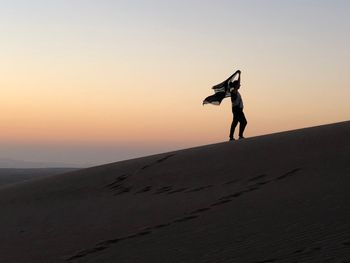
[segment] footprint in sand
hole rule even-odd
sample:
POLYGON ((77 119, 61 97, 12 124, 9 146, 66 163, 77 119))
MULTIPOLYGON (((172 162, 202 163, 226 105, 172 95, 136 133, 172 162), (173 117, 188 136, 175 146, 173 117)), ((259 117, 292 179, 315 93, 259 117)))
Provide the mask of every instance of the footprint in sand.
POLYGON ((196 214, 205 212, 210 210, 212 208, 208 207, 204 207, 206 208, 200 208, 193 211, 188 214, 196 214))
POLYGON ((182 192, 186 190, 187 189, 189 188, 178 188, 180 189, 175 189, 167 193, 168 194, 172 194, 182 192))
POLYGON ((166 223, 164 224, 160 224, 155 226, 154 228, 157 229, 163 228, 170 225, 170 223, 166 223))
POLYGON ((171 157, 176 155, 175 154, 171 154, 169 155, 168 155, 162 158, 157 160, 156 162, 155 160, 155 163, 148 164, 143 166, 142 168, 141 166, 141 170, 144 170, 150 167, 151 167, 157 163, 160 163, 165 161, 171 157))
POLYGON ((144 192, 148 192, 153 188, 151 186, 147 186, 143 188, 135 193, 135 194, 146 193, 144 192))
POLYGON ((287 173, 284 174, 276 178, 275 181, 276 181, 286 178, 290 176, 292 176, 297 172, 301 170, 301 168, 296 168, 292 170, 287 172, 287 173))
POLYGON ((122 187, 119 187, 117 192, 113 194, 115 195, 115 196, 130 192, 131 191, 131 187, 126 187, 120 186, 122 187))
POLYGON ((199 217, 199 215, 190 215, 192 216, 187 216, 182 218, 176 219, 172 222, 174 223, 178 223, 183 222, 194 219, 199 217))
POLYGON ((105 187, 112 189, 116 188, 120 186, 124 180, 125 180, 130 176, 128 175, 122 175, 118 177, 111 183, 106 185, 105 187))
POLYGON ((232 201, 232 199, 223 199, 225 200, 218 201, 214 203, 213 203, 210 205, 211 207, 216 206, 223 205, 224 204, 232 201))
POLYGON ((165 161, 171 157, 175 156, 175 154, 172 154, 168 155, 158 160, 157 159, 157 163, 160 163, 165 161))
POLYGON ((250 182, 259 180, 264 178, 268 175, 264 174, 260 174, 262 175, 259 175, 248 180, 250 182))
POLYGON ((211 188, 214 186, 212 185, 208 185, 206 186, 198 187, 196 188, 187 190, 186 193, 196 192, 201 191, 206 189, 211 188))
POLYGON ((227 185, 234 184, 240 181, 239 179, 234 179, 236 180, 233 180, 223 183, 223 185, 227 185))
POLYGON ((172 190, 172 186, 166 186, 164 187, 158 188, 154 194, 161 194, 169 191, 172 190))

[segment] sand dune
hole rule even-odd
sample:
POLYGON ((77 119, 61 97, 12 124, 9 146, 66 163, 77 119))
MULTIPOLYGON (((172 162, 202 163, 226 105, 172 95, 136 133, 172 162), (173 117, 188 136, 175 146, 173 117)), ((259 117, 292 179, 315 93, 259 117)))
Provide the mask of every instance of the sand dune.
POLYGON ((350 161, 350 122, 334 124, 256 137, 234 142, 227 142, 140 158, 101 166, 7 187, 0 190, 0 262, 36 262, 236 262, 350 262, 350 161))
POLYGON ((71 171, 78 170, 77 168, 0 168, 0 187, 10 184, 13 184, 33 179, 36 179, 41 177, 54 175, 66 173, 71 171))

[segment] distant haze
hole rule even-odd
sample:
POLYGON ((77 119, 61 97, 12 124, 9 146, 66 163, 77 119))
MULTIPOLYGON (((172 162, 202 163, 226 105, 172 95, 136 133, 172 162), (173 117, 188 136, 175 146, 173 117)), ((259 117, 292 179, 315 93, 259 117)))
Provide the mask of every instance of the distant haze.
POLYGON ((39 144, 28 144, 16 145, 2 144, 3 148, 0 151, 3 156, 0 156, 0 168, 34 168, 71 167, 80 168, 87 167, 124 160, 167 151, 189 147, 191 145, 180 144, 176 147, 155 145, 124 145, 105 145, 107 144, 95 145, 72 144, 70 145, 64 144, 60 145, 50 144, 46 145, 37 143, 39 144), (11 159, 7 158, 5 154, 12 157, 11 159), (12 159, 14 157, 19 159, 12 159))
POLYGON ((271 0, 212 1, 206 0, 155 0, 117 1, 67 0, 37 1, 14 0, 0 2, 0 28, 2 35, 0 46, 1 95, 0 100, 0 158, 49 163, 60 163, 84 166, 99 164, 176 149, 228 140, 229 125, 232 119, 230 101, 226 99, 221 106, 202 105, 202 100, 212 93, 211 87, 225 79, 237 69, 242 70, 242 94, 248 123, 246 137, 346 120, 350 117, 350 81, 348 72, 350 67, 350 1, 308 0, 285 1, 271 0))
POLYGON ((5 159, 0 159, 0 168, 51 168, 72 167, 76 167, 79 165, 75 164, 62 163, 54 162, 37 162, 21 160, 5 159))

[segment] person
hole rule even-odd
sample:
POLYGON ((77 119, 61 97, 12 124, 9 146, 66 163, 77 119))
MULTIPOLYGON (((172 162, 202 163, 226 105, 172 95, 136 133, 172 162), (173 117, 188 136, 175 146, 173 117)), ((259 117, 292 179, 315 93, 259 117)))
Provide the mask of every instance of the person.
POLYGON ((235 129, 238 123, 240 123, 239 130, 239 139, 244 139, 244 131, 247 124, 247 121, 244 114, 243 109, 243 101, 241 96, 239 92, 238 91, 241 85, 240 86, 241 76, 241 71, 238 70, 238 74, 239 74, 238 78, 239 79, 229 83, 230 90, 231 96, 232 107, 233 119, 230 130, 230 136, 229 134, 230 141, 231 141, 235 140, 234 135, 235 129))

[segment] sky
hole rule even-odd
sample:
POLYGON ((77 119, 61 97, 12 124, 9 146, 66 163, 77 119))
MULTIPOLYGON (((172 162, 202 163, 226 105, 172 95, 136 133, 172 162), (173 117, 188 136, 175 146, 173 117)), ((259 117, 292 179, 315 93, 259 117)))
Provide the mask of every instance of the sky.
POLYGON ((350 115, 350 83, 348 70, 350 66, 350 1, 344 0, 236 0, 124 0, 50 0, 0 0, 0 31, 2 35, 0 43, 0 159, 12 159, 39 162, 55 162, 77 166, 89 166, 179 149, 220 142, 227 140, 232 117, 230 100, 226 99, 220 106, 202 105, 203 99, 212 94, 211 87, 225 79, 239 68, 242 72, 241 93, 245 106, 244 111, 248 121, 245 136, 249 137, 300 128, 348 120, 350 115))

